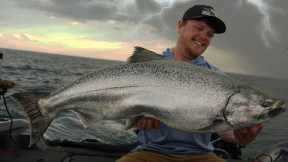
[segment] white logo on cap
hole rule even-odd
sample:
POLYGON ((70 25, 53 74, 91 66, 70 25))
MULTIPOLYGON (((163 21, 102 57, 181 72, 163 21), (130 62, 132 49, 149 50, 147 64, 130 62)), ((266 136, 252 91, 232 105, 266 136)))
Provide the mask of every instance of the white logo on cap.
POLYGON ((215 15, 211 8, 203 8, 201 12, 202 15, 212 16, 216 16, 215 15))

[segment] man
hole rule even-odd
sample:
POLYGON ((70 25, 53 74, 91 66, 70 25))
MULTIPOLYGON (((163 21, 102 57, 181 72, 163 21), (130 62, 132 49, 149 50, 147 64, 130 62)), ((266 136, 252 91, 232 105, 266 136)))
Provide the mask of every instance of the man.
MULTIPOLYGON (((155 119, 142 117, 138 122, 136 127, 139 129, 138 136, 139 144, 135 150, 119 159, 117 162, 174 162, 178 161, 185 162, 224 162, 224 160, 213 154, 213 146, 210 141, 211 137, 211 133, 190 133, 178 131, 167 126, 155 119)), ((226 27, 223 21, 215 16, 213 8, 211 6, 203 5, 195 5, 187 10, 184 14, 182 18, 177 24, 177 29, 178 37, 175 48, 167 49, 163 54, 165 58, 185 61, 206 68, 217 71, 219 71, 217 68, 207 62, 202 55, 209 45, 215 33, 216 34, 225 33, 226 27)), ((233 143, 246 144, 252 142, 262 128, 261 124, 253 127, 227 132, 220 135, 224 140, 233 143)))

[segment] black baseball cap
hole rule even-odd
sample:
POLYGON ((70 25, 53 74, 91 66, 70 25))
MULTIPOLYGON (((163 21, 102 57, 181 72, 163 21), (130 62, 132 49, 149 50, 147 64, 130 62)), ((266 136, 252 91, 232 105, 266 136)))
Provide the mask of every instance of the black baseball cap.
POLYGON ((224 33, 226 30, 226 26, 225 24, 220 18, 216 17, 214 8, 208 5, 194 5, 185 12, 182 18, 183 21, 188 20, 203 20, 207 22, 215 31, 215 33, 219 33, 217 34, 224 33))

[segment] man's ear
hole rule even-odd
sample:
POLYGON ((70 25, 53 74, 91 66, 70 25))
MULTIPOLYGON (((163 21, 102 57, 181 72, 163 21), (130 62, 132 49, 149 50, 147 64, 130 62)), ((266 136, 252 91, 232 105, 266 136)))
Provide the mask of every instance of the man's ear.
POLYGON ((181 32, 182 27, 186 25, 187 24, 187 20, 183 21, 184 20, 178 20, 176 27, 176 30, 179 35, 180 30, 181 32))
POLYGON ((176 30, 179 35, 180 29, 181 31, 181 26, 183 26, 183 21, 182 20, 178 20, 177 24, 176 25, 176 30))

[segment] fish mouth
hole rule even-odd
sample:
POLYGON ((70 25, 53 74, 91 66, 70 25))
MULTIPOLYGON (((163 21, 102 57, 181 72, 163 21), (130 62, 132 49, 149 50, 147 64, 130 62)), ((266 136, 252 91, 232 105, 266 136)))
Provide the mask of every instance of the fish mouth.
POLYGON ((282 108, 279 108, 269 111, 268 116, 271 118, 277 116, 277 115, 282 113, 285 112, 286 109, 281 107, 282 108))
POLYGON ((286 105, 284 101, 283 100, 275 99, 266 99, 264 103, 260 106, 263 106, 265 108, 265 112, 258 116, 260 117, 257 118, 263 118, 265 116, 271 118, 276 116, 284 112, 285 110, 286 112, 286 105))

